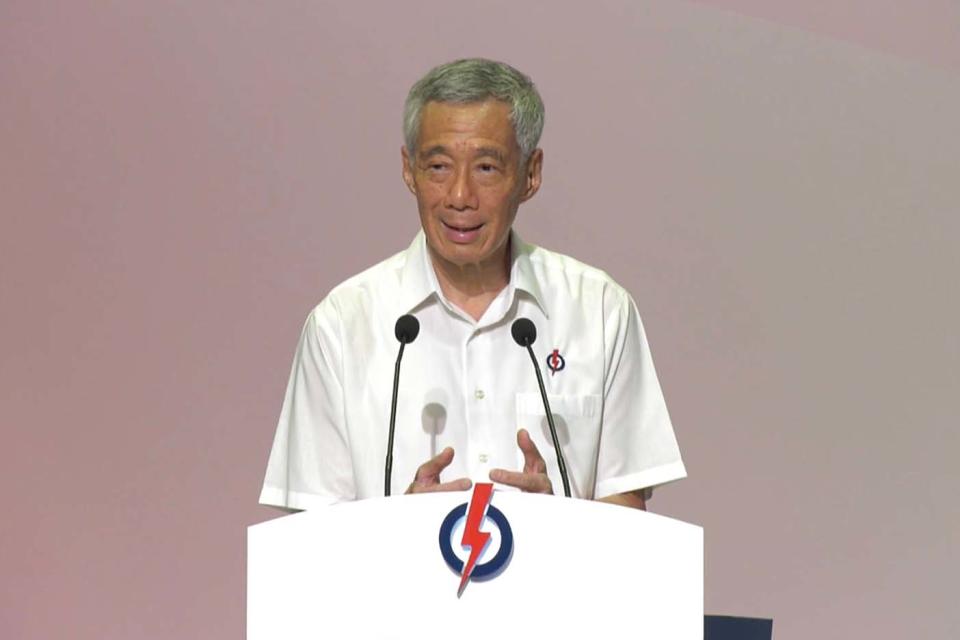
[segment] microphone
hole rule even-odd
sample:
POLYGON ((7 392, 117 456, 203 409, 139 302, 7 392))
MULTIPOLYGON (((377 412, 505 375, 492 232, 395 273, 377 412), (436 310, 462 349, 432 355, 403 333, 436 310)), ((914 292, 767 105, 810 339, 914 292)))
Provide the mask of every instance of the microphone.
POLYGON ((391 484, 396 412, 400 366, 405 346, 415 340, 418 335, 420 327, 419 322, 413 315, 406 314, 400 317, 395 324, 395 335, 400 344, 399 350, 395 365, 387 450, 385 466, 385 496, 391 496, 391 484))
POLYGON ((402 345, 413 342, 418 335, 420 327, 418 320, 415 316, 407 314, 400 317, 395 324, 395 335, 397 339, 402 345))
POLYGON ((539 388, 545 411, 561 477, 566 498, 571 496, 568 476, 555 425, 545 389, 538 361, 532 349, 531 345, 535 342, 537 333, 534 323, 526 318, 519 318, 511 325, 511 333, 516 343, 520 346, 526 348, 532 360, 539 388))

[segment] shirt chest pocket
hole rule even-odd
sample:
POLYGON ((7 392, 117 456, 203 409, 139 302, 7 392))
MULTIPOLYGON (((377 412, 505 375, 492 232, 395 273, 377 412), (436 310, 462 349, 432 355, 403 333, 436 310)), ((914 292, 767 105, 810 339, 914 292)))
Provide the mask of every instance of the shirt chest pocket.
MULTIPOLYGON (((595 450, 595 444, 599 438, 601 407, 601 396, 593 394, 583 395, 547 395, 557 431, 558 439, 566 454, 568 445, 572 444, 577 447, 576 457, 589 452, 582 449, 595 450)), ((516 409, 517 429, 526 429, 531 435, 543 455, 545 450, 540 446, 541 442, 553 448, 545 411, 540 393, 516 393, 516 409)))

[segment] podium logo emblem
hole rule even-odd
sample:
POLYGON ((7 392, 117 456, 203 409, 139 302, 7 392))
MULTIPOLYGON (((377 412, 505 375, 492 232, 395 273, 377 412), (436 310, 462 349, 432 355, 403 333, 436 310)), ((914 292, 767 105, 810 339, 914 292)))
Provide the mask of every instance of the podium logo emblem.
POLYGON ((510 525, 503 513, 490 503, 493 495, 493 483, 476 483, 470 503, 460 504, 448 513, 442 523, 439 534, 439 546, 446 564, 461 578, 456 597, 461 597, 469 581, 474 580, 479 581, 488 580, 500 575, 511 559, 513 548, 513 535, 510 525), (479 561, 490 544, 494 534, 484 528, 493 523, 499 534, 499 548, 493 558, 481 563, 479 561), (460 545, 463 550, 470 549, 466 563, 455 553, 452 540, 455 531, 463 523, 460 545))

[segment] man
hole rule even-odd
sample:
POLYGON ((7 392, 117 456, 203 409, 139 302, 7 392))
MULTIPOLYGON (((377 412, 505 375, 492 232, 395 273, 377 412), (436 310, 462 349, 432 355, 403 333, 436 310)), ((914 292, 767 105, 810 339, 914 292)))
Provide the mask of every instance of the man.
POLYGON ((401 174, 417 203, 422 229, 408 249, 337 286, 309 315, 297 351, 261 495, 261 502, 294 509, 382 495, 393 366, 398 346, 393 330, 397 317, 409 313, 420 319, 420 336, 405 349, 397 412, 394 487, 406 486, 408 493, 468 489, 473 482, 493 480, 501 488, 552 494, 561 479, 529 355, 511 339, 510 328, 515 318, 530 318, 539 330, 536 345, 574 496, 643 508, 651 487, 683 477, 685 473, 635 304, 626 292, 602 272, 567 257, 525 243, 511 230, 519 207, 540 190, 543 153, 537 146, 543 124, 543 103, 530 79, 506 64, 471 58, 436 67, 412 87, 405 105, 401 174))

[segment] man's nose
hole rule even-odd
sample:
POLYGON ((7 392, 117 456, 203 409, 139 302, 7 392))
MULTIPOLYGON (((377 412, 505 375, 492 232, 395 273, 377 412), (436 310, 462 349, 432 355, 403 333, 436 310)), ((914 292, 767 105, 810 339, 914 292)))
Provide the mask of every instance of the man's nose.
POLYGON ((447 193, 447 201, 445 204, 450 208, 457 210, 477 209, 478 205, 476 193, 467 168, 457 171, 447 193))

